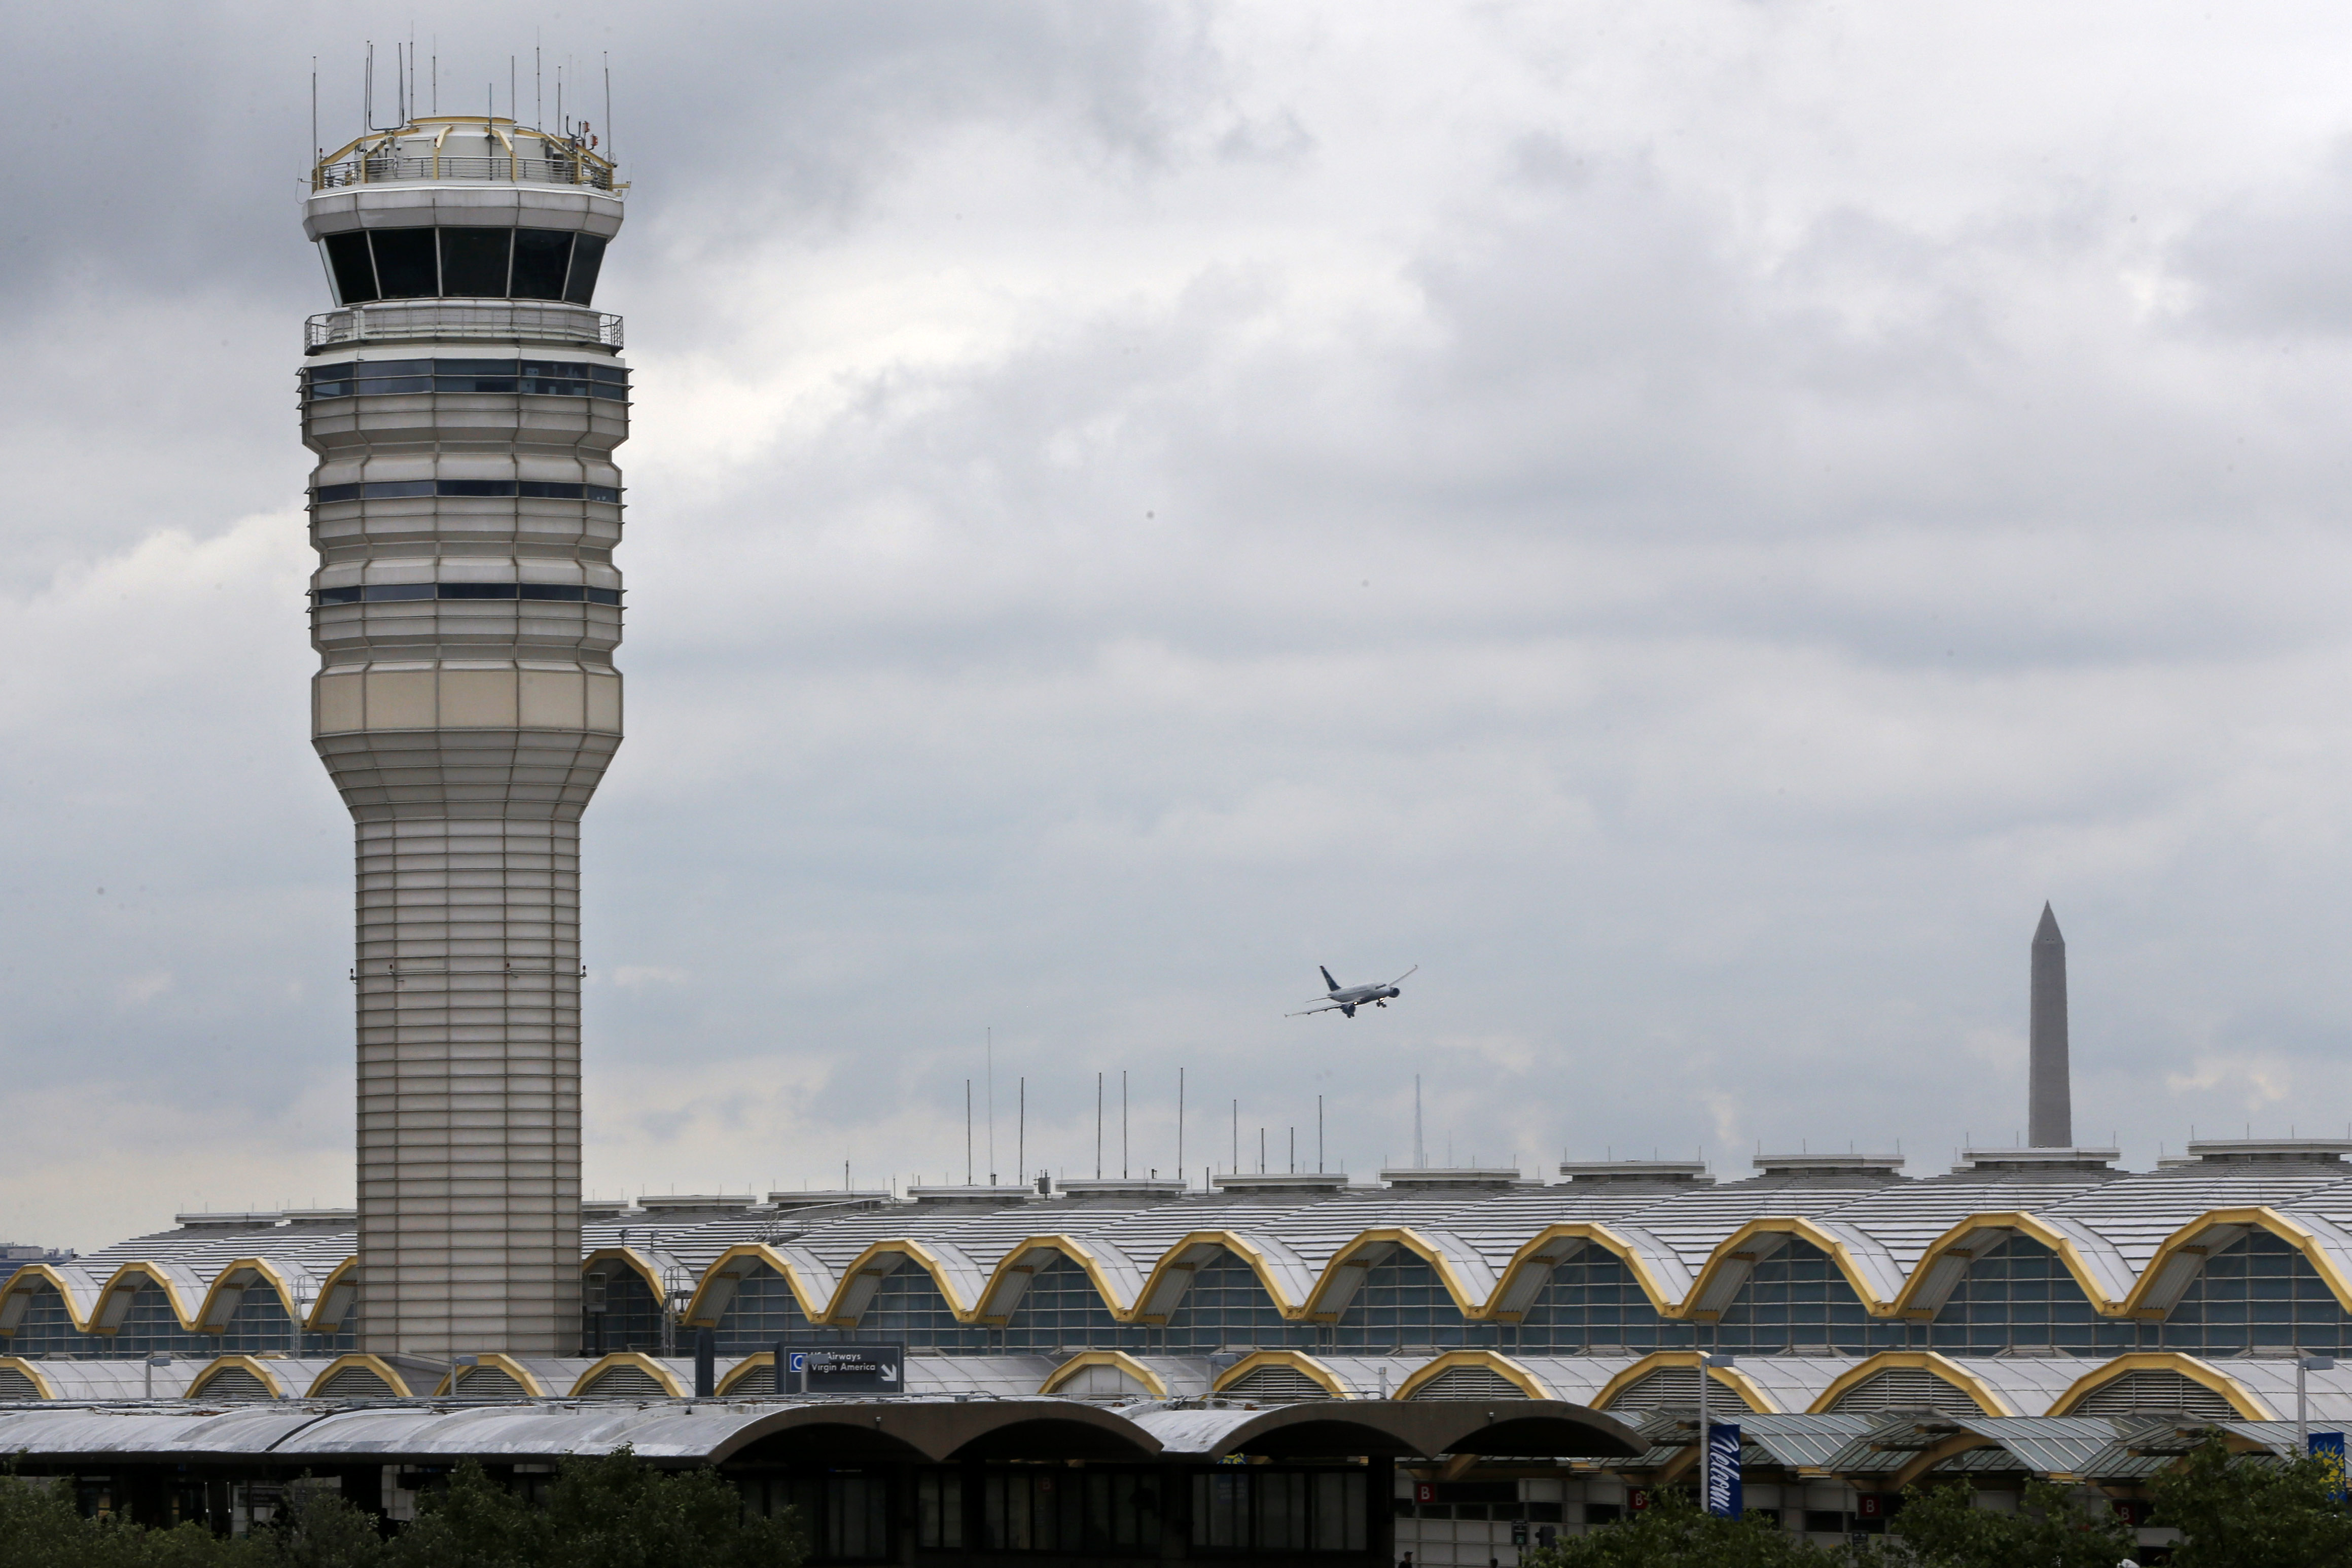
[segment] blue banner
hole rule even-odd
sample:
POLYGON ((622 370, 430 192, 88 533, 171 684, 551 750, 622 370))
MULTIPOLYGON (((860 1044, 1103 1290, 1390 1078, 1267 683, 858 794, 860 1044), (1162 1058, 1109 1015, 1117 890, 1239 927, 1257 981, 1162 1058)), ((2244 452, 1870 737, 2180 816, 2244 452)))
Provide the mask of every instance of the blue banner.
POLYGON ((2347 1498, 2347 1449, 2345 1434, 2339 1431, 2310 1432, 2307 1437, 2308 1455, 2326 1467, 2331 1484, 2331 1499, 2341 1503, 2347 1498))
POLYGON ((1709 1458, 1705 1504, 1706 1512, 1720 1517, 1738 1519, 1742 1512, 1742 1485, 1740 1472, 1741 1429, 1738 1425, 1710 1425, 1708 1447, 1709 1458))

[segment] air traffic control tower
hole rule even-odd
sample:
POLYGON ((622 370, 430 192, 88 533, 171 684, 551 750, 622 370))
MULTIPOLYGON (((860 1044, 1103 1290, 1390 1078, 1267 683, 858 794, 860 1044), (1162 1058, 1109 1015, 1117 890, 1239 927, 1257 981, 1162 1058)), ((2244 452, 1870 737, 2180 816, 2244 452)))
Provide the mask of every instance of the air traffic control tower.
POLYGON ((311 482, 314 742, 356 823, 359 1248, 361 1348, 437 1358, 467 1353, 571 1354, 580 1333, 580 1064, 579 820, 622 736, 621 578, 612 561, 623 527, 621 477, 611 458, 628 431, 620 320, 593 308, 600 263, 623 218, 623 189, 589 133, 544 132, 494 117, 429 116, 365 136, 316 164, 303 208, 306 232, 319 246, 337 308, 309 319, 300 390, 303 438, 319 458, 311 482))

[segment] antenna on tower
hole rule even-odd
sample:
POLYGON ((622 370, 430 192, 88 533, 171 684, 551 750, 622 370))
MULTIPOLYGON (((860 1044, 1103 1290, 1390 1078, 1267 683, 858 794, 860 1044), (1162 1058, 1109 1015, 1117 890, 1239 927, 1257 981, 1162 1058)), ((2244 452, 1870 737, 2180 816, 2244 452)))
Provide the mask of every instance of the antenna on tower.
POLYGON ((609 163, 616 161, 616 153, 612 126, 611 89, 609 55, 607 51, 604 57, 604 68, 605 131, 604 134, 606 159, 609 163))
POLYGON ((428 87, 431 112, 437 115, 437 35, 429 35, 429 55, 428 87))
POLYGON ((1178 1107, 1177 1113, 1176 1171, 1181 1180, 1185 1170, 1183 1153, 1184 1144, 1185 1093, 1185 1069, 1180 1066, 1178 1107))
POLYGON ((985 1058, 988 1163, 991 1168, 991 1185, 997 1184, 996 1156, 993 1135, 992 1026, 988 1026, 986 1034, 986 1055, 985 1058))

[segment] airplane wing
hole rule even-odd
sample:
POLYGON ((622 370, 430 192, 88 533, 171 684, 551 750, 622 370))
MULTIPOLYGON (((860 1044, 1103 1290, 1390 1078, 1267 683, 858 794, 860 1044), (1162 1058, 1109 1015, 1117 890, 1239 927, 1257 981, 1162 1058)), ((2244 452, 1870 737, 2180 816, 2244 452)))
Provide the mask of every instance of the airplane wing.
POLYGON ((1352 1016, 1352 1006, 1336 1001, 1332 1001, 1297 1012, 1287 1014, 1284 1016, 1301 1016, 1329 1010, 1343 1009, 1347 1011, 1352 1016))

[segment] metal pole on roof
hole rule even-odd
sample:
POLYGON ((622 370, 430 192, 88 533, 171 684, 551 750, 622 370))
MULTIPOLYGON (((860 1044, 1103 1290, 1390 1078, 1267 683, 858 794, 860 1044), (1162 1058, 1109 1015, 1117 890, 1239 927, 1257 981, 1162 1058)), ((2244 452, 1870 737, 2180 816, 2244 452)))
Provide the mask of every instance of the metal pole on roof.
POLYGON ((2308 1450, 2306 1382, 2306 1372, 2332 1370, 2336 1363, 2334 1358, 2323 1355, 2297 1355, 2296 1362, 2296 1380, 2297 1429, 2296 1458, 2306 1457, 2308 1450))

